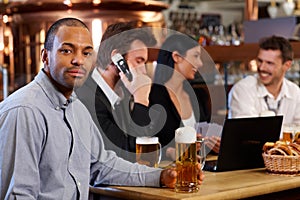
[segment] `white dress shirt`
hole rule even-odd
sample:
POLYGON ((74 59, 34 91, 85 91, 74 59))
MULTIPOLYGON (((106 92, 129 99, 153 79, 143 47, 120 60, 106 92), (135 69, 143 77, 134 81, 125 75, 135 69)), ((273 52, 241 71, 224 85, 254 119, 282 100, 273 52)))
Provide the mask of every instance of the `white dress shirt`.
POLYGON ((250 75, 236 83, 231 90, 229 94, 229 118, 250 117, 258 117, 262 113, 269 110, 268 105, 269 103, 269 107, 275 110, 277 115, 283 115, 283 124, 288 123, 300 123, 300 90, 298 86, 292 82, 286 79, 284 79, 282 87, 280 92, 276 100, 273 95, 268 92, 264 85, 260 83, 259 79, 255 76, 250 75))
POLYGON ((121 99, 115 91, 110 88, 110 87, 106 82, 98 71, 96 67, 93 71, 91 76, 97 84, 102 90, 106 96, 110 103, 113 109, 114 109, 114 105, 118 103, 121 99))

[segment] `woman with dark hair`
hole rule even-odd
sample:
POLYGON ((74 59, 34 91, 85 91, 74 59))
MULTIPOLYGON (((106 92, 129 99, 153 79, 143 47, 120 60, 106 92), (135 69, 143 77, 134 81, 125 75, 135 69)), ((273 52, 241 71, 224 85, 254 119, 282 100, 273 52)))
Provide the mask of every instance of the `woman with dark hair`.
POLYGON ((196 122, 203 121, 211 121, 208 112, 209 109, 199 103, 198 98, 189 82, 189 81, 194 79, 198 70, 203 64, 201 58, 201 46, 193 39, 187 35, 179 34, 173 34, 166 39, 162 45, 158 55, 157 65, 155 71, 152 88, 149 97, 150 105, 159 105, 162 111, 161 118, 161 123, 163 123, 163 128, 158 131, 157 135, 165 151, 164 151, 163 156, 172 160, 175 160, 174 137, 176 129, 183 126, 190 126, 194 127, 196 122))

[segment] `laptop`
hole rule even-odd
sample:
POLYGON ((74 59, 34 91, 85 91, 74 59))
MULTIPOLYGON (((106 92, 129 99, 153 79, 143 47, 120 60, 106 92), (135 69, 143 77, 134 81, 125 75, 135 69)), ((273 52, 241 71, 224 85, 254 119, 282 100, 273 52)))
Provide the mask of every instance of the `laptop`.
POLYGON ((262 156, 262 148, 265 142, 275 142, 279 140, 281 129, 282 124, 283 116, 272 116, 270 117, 239 118, 231 119, 226 119, 222 131, 220 150, 217 159, 218 160, 208 161, 205 162, 204 170, 209 171, 213 171, 217 172, 226 171, 246 169, 257 168, 265 167, 262 156))

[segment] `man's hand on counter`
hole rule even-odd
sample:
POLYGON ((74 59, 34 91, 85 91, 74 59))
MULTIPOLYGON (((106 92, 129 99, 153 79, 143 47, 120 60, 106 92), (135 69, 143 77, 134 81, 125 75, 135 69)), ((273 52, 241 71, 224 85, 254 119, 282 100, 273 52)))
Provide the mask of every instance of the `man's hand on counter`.
MULTIPOLYGON (((176 181, 177 175, 176 168, 174 167, 170 168, 169 168, 162 170, 160 178, 161 186, 165 186, 171 188, 175 188, 176 181)), ((201 164, 198 163, 197 168, 198 184, 201 185, 204 179, 204 174, 201 169, 201 164)))

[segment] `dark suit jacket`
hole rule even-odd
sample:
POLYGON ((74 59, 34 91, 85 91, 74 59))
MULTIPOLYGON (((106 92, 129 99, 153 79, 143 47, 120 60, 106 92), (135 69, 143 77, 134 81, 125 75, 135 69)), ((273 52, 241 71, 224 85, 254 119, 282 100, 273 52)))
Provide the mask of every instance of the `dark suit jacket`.
POLYGON ((135 161, 135 140, 137 136, 146 136, 153 135, 152 129, 154 122, 150 123, 149 110, 146 106, 136 103, 134 105, 132 111, 130 108, 130 103, 131 95, 124 87, 125 98, 113 109, 108 99, 102 90, 90 76, 89 76, 84 85, 75 91, 78 97, 88 109, 95 123, 102 134, 106 149, 115 151, 117 155, 130 161, 135 161))
MULTIPOLYGON (((174 104, 173 103, 165 86, 158 84, 153 84, 151 90, 149 97, 150 106, 155 105, 160 105, 161 110, 160 112, 165 114, 161 114, 161 121, 166 121, 163 123, 163 127, 157 134, 160 142, 165 149, 170 146, 175 147, 175 143, 174 138, 176 129, 183 126, 181 118, 174 104), (167 119, 163 119, 164 116, 167 119)), ((203 104, 203 98, 201 102, 201 98, 199 91, 194 90, 188 92, 196 119, 196 121, 210 121, 210 117, 209 108, 206 108, 206 104, 203 104)))

